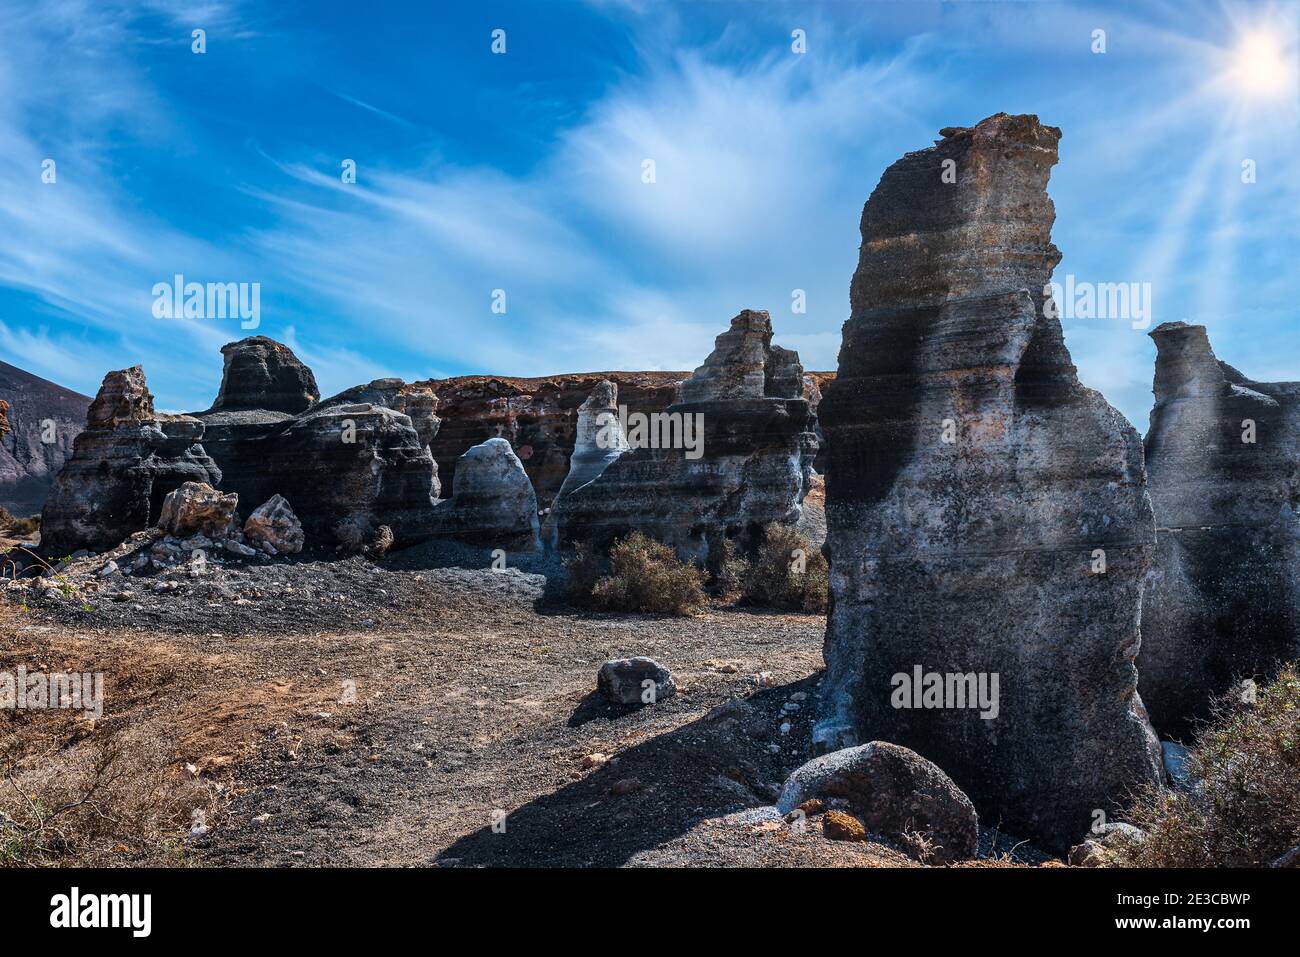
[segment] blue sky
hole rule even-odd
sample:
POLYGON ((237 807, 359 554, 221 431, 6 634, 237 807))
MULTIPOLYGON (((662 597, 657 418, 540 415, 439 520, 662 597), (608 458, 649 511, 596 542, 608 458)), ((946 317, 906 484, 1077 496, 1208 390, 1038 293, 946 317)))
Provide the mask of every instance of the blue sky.
MULTIPOLYGON (((1064 131, 1050 190, 1057 207, 1058 280, 1152 283, 1153 323, 1177 319, 1207 324, 1218 355, 1257 379, 1300 379, 1300 108, 1295 77, 1297 3, 979 3, 577 2, 313 2, 0 0, 0 358, 89 394, 107 370, 142 362, 161 408, 190 411, 208 407, 220 382, 220 345, 248 334, 232 319, 155 319, 152 286, 182 272, 188 281, 261 283, 261 333, 290 343, 314 369, 326 395, 384 374, 415 378, 486 372, 527 375, 586 370, 694 368, 741 307, 770 309, 779 343, 799 350, 807 368, 834 369, 857 251, 860 210, 885 167, 905 152, 930 145, 942 126, 969 125, 994 112, 1031 112, 1064 131), (792 289, 806 290, 807 313, 791 312, 792 289), (193 28, 206 30, 207 53, 191 52, 193 28), (357 183, 341 182, 342 160, 356 160, 357 183), (506 54, 492 54, 492 30, 506 30, 506 54), (492 313, 492 290, 506 290, 507 313, 492 313), (791 51, 793 29, 806 30, 807 53, 791 51), (57 182, 40 181, 45 158, 56 160, 57 182), (1242 183, 1243 160, 1255 160, 1256 182, 1242 183), (656 182, 641 182, 645 158, 655 160, 656 182), (1106 30, 1106 52, 1092 52, 1095 29, 1106 30)), ((1154 346, 1126 320, 1069 319, 1064 326, 1081 378, 1146 429, 1154 346)))

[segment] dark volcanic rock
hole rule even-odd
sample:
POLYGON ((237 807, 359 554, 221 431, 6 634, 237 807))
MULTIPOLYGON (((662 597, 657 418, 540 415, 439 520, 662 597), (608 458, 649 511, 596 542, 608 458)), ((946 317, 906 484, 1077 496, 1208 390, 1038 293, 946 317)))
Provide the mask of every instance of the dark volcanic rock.
POLYGON ((776 807, 784 815, 808 801, 842 802, 873 832, 896 838, 917 831, 934 841, 934 863, 945 864, 976 855, 978 837, 978 818, 973 804, 944 771, 912 750, 886 742, 874 741, 857 747, 841 750, 817 758, 794 771, 784 785, 776 807))
POLYGON ((987 819, 1061 852, 1085 834, 1095 809, 1115 809, 1135 787, 1161 781, 1160 750, 1136 690, 1141 590, 1155 544, 1138 434, 1102 397, 1078 383, 1058 322, 1043 309, 1044 289, 1060 254, 1049 238, 1055 210, 1045 190, 1061 133, 1032 117, 998 114, 969 129, 948 129, 935 147, 906 155, 887 170, 863 210, 861 249, 836 377, 818 411, 828 442, 826 501, 832 599, 825 649, 827 671, 815 740, 829 750, 880 737, 915 750, 942 766, 987 819), (997 709, 963 706, 956 693, 970 683, 945 682, 939 706, 899 690, 917 671, 1000 681, 997 709), (957 183, 943 182, 946 159, 955 162, 957 183))
POLYGON ((303 412, 319 400, 319 392, 312 371, 300 361, 288 347, 264 336, 255 336, 227 344, 221 348, 224 359, 223 377, 218 396, 209 412, 255 409, 295 414, 303 412))
POLYGON ((1208 717, 1211 703, 1241 677, 1272 678, 1280 662, 1300 658, 1300 382, 1256 383, 1215 358, 1203 326, 1175 322, 1162 324, 1150 333, 1158 348, 1154 384, 1155 402, 1145 443, 1148 478, 1157 526, 1157 554, 1144 599, 1139 667, 1141 693, 1157 729, 1165 736, 1186 736, 1195 720, 1208 717))
MULTIPOLYGON (((302 524, 309 545, 351 543, 357 535, 368 542, 381 524, 389 526, 398 544, 419 540, 437 494, 436 466, 408 416, 385 406, 362 403, 327 406, 293 418, 259 440, 249 451, 259 456, 260 468, 254 478, 259 489, 253 501, 264 501, 275 494, 283 495, 302 524)), ((237 488, 243 503, 246 492, 237 488)))
POLYGON ((664 700, 676 694, 676 683, 670 671, 651 658, 640 656, 631 658, 610 660, 605 662, 598 672, 597 681, 598 690, 609 702, 622 705, 653 704, 664 700), (654 687, 653 695, 649 694, 651 683, 654 687))
POLYGON ((205 445, 224 471, 222 489, 239 495, 241 518, 247 519, 255 506, 281 494, 302 525, 309 545, 359 548, 373 540, 380 525, 387 525, 398 544, 420 539, 439 491, 437 470, 427 445, 438 431, 437 402, 429 389, 407 386, 399 379, 379 379, 317 403, 314 376, 288 348, 262 336, 223 346, 225 369, 220 394, 212 409, 195 415, 206 425, 205 445))
POLYGON ((86 428, 76 438, 72 454, 58 476, 42 511, 41 552, 55 557, 82 548, 100 551, 112 548, 133 533, 146 529, 157 519, 165 496, 188 481, 217 485, 221 479, 221 471, 200 445, 204 432, 203 422, 190 416, 156 415, 141 367, 109 373, 89 409, 86 428))
POLYGON ((0 361, 0 400, 8 403, 9 434, 0 436, 0 505, 20 517, 41 511, 51 485, 71 453, 74 440, 83 428, 91 399, 0 361))
POLYGON ((586 540, 602 547, 636 529, 675 548, 681 558, 710 564, 720 556, 724 539, 736 540, 745 549, 755 544, 767 523, 796 524, 816 443, 797 354, 771 345, 772 331, 768 313, 745 310, 732 320, 729 330, 717 337, 715 348, 704 364, 680 385, 680 400, 663 411, 678 436, 694 440, 668 443, 652 421, 638 433, 638 425, 630 416, 626 436, 633 448, 608 465, 599 477, 556 500, 552 514, 560 544, 586 540))

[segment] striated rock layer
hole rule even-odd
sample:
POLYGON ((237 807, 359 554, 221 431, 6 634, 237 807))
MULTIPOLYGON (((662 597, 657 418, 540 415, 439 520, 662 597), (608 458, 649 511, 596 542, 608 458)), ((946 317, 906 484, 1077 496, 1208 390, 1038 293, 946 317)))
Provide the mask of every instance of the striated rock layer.
POLYGON ((42 512, 41 551, 55 557, 83 548, 99 551, 112 548, 134 533, 146 529, 156 520, 167 495, 188 481, 216 485, 221 481, 221 471, 203 448, 204 424, 194 417, 156 414, 141 366, 128 369, 108 373, 88 410, 86 427, 76 438, 71 455, 53 485, 42 512))
POLYGON ((602 547, 636 529, 675 548, 681 558, 713 565, 720 557, 725 539, 750 548, 768 523, 796 524, 816 445, 798 354, 771 344, 772 330, 768 313, 746 310, 735 317, 703 365, 681 383, 678 401, 668 407, 658 429, 652 421, 640 429, 630 416, 626 439, 634 447, 606 466, 597 478, 557 499, 551 517, 559 544, 585 540, 602 547))
POLYGON ((1196 720, 1208 717, 1211 702, 1239 677, 1271 678, 1280 662, 1300 657, 1300 382, 1257 383, 1215 357, 1203 326, 1175 322, 1162 324, 1150 333, 1158 348, 1154 385, 1155 402, 1145 443, 1147 471, 1157 526, 1157 556, 1146 590, 1142 620, 1143 641, 1139 659, 1140 687, 1155 726, 1166 736, 1187 736, 1196 720))
POLYGON ((818 409, 828 448, 826 498, 832 601, 825 644, 826 676, 815 739, 828 750, 878 738, 908 747, 939 765, 973 799, 982 819, 1062 850, 1088 830, 1095 809, 1115 809, 1134 787, 1160 781, 1160 751, 1136 689, 1142 583, 1153 556, 1154 528, 1138 433, 1099 394, 1079 384, 1057 321, 1044 308, 1044 289, 1060 254, 1049 238, 1055 210, 1045 190, 1061 133, 1030 116, 998 114, 969 129, 945 129, 935 147, 906 155, 887 170, 862 212, 862 243, 835 381, 818 409), (927 673, 971 676, 960 682, 944 678, 938 698, 909 685, 927 673), (957 183, 943 182, 944 169, 956 169, 957 183), (976 701, 980 680, 991 701, 976 701))

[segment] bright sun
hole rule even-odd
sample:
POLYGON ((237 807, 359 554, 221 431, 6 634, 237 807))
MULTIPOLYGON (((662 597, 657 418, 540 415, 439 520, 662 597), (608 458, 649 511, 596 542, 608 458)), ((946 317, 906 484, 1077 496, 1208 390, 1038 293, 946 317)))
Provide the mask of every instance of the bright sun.
POLYGON ((1293 81, 1293 68, 1278 37, 1270 31, 1261 30, 1244 34, 1238 44, 1233 56, 1232 78, 1243 93, 1255 96, 1269 96, 1284 92, 1293 81))

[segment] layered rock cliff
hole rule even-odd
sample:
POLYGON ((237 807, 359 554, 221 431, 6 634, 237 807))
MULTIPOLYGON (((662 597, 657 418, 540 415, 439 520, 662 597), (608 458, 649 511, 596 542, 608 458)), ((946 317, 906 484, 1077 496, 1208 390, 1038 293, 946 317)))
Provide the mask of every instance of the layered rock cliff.
POLYGON ((1147 469, 1157 528, 1157 558, 1147 586, 1142 619, 1143 640, 1139 659, 1140 687, 1156 727, 1167 736, 1186 737, 1197 720, 1208 717, 1212 701, 1239 678, 1271 678, 1280 662, 1300 658, 1300 382, 1255 382, 1215 357, 1204 327, 1172 321, 1151 331, 1158 350, 1154 382, 1155 402, 1145 443, 1147 469))
POLYGON ((680 384, 679 399, 662 412, 664 417, 644 423, 630 418, 626 438, 632 448, 607 465, 598 477, 556 500, 551 517, 559 545, 584 540, 602 546, 635 530, 673 546, 681 557, 710 565, 719 559, 724 540, 730 539, 746 549, 756 543, 766 523, 796 524, 816 442, 797 353, 771 345, 772 327, 767 312, 745 310, 734 318, 703 365, 680 384))
POLYGON ((39 513, 48 494, 51 485, 71 453, 74 440, 83 428, 90 398, 0 361, 0 401, 8 402, 9 435, 0 436, 0 505, 16 515, 24 516, 39 513))
POLYGON ((827 749, 879 738, 911 748, 941 766, 974 801, 982 818, 1061 850, 1087 832, 1095 809, 1114 810, 1135 787, 1160 781, 1160 751, 1136 689, 1141 589, 1154 549, 1154 529, 1138 434, 1102 397, 1078 383, 1058 322, 1044 308, 1044 289, 1060 256, 1050 237, 1055 211, 1046 189, 1061 133, 1032 117, 998 114, 971 128, 946 128, 934 147, 906 155, 887 170, 862 211, 862 242, 835 380, 818 413, 827 439, 826 499, 832 599, 825 646, 827 669, 816 739, 827 749), (993 690, 994 704, 976 702, 977 685, 993 690))

